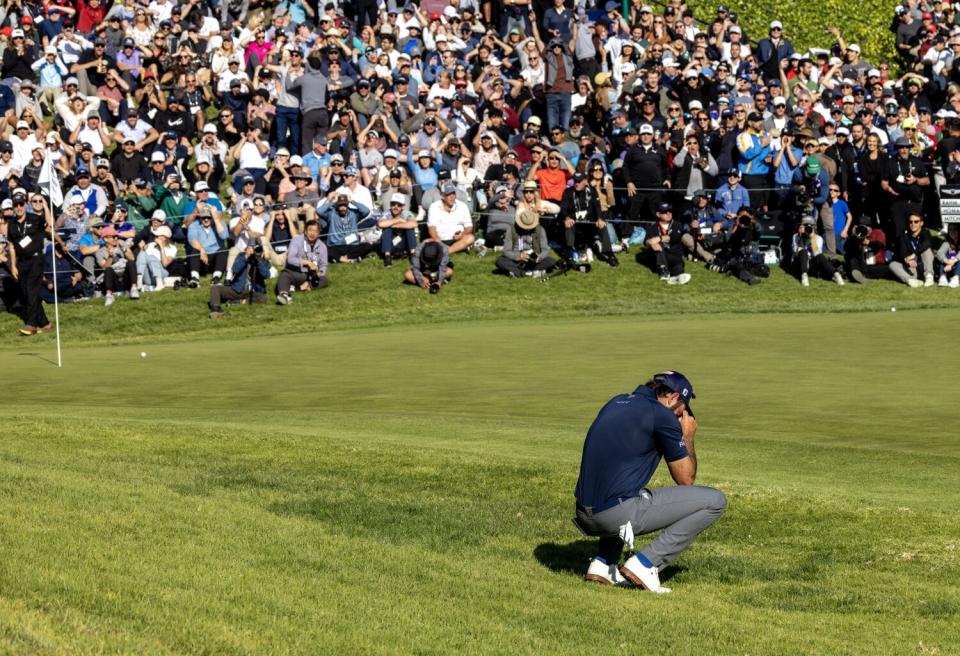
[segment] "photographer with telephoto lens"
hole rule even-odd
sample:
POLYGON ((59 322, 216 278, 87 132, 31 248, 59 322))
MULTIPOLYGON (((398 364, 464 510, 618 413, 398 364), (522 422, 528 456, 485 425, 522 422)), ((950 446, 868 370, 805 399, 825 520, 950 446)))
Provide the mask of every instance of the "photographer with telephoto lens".
POLYGON ((889 276, 889 267, 886 261, 886 249, 883 230, 871 229, 871 220, 869 216, 862 215, 850 230, 844 244, 844 264, 849 278, 860 284, 866 284, 869 279, 882 279, 889 276))
POLYGON ((270 264, 264 257, 264 250, 260 239, 250 239, 243 252, 234 260, 231 271, 232 278, 228 285, 217 284, 211 287, 208 305, 211 320, 223 317, 222 302, 266 304, 266 281, 270 275, 270 264))
POLYGON ((294 286, 302 290, 326 288, 329 284, 326 275, 328 260, 327 249, 320 237, 320 223, 314 219, 306 222, 304 232, 292 239, 288 248, 285 267, 279 276, 277 284, 277 304, 286 305, 292 302, 291 291, 294 286))
POLYGON ((748 208, 741 208, 729 236, 727 243, 710 268, 737 277, 751 286, 760 284, 760 278, 765 278, 769 276, 769 267, 763 262, 763 255, 759 247, 760 232, 754 217, 748 208))

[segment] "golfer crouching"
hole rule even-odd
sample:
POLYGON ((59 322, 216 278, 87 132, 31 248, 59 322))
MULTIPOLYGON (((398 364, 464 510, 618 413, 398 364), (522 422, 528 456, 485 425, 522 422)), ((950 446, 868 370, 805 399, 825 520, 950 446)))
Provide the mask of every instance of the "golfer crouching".
POLYGON ((603 407, 591 426, 585 439, 579 477, 576 488, 576 524, 586 535, 599 536, 598 555, 591 561, 585 579, 604 584, 635 585, 657 593, 667 593, 671 590, 660 585, 659 570, 670 563, 704 530, 720 517, 727 507, 724 493, 712 488, 694 486, 697 468, 694 440, 697 424, 688 402, 695 397, 690 381, 679 372, 667 371, 655 375, 651 380, 631 393, 616 396, 603 407), (677 487, 650 490, 646 487, 662 456, 677 487), (618 566, 624 543, 632 551, 634 534, 647 534, 664 528, 659 536, 618 566))

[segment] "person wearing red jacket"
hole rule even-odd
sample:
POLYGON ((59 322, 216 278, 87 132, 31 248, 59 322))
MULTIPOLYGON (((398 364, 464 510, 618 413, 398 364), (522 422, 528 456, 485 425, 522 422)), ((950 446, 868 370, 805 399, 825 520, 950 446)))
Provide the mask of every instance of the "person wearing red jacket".
POLYGON ((77 0, 76 28, 78 32, 87 35, 93 34, 96 26, 103 21, 107 11, 102 0, 77 0))

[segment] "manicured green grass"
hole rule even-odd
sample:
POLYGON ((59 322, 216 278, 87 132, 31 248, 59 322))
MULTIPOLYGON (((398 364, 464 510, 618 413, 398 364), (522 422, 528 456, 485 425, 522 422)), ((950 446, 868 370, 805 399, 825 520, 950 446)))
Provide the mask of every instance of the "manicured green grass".
MULTIPOLYGON (((232 308, 227 323, 184 318, 184 333, 218 338, 191 342, 158 339, 135 345, 77 345, 81 341, 135 341, 120 331, 121 320, 186 297, 118 304, 100 339, 74 325, 105 310, 91 306, 71 308, 64 370, 51 367, 49 339, 22 342, 0 354, 0 366, 12 384, 0 411, 4 427, 0 450, 0 651, 31 653, 518 653, 836 654, 957 653, 960 606, 957 512, 960 448, 955 425, 955 375, 948 349, 958 316, 954 310, 907 310, 907 297, 892 285, 861 290, 876 307, 895 296, 899 312, 772 314, 773 299, 755 295, 766 314, 662 317, 555 318, 589 313, 587 302, 614 309, 616 294, 604 288, 573 311, 540 293, 547 285, 512 286, 506 314, 527 320, 482 322, 470 285, 501 285, 464 278, 435 298, 388 289, 383 309, 345 303, 343 285, 289 308, 232 308), (667 572, 673 596, 592 587, 580 580, 593 547, 569 523, 583 433, 602 402, 667 366, 687 372, 698 391, 700 482, 724 489, 731 507, 667 572), (405 319, 434 306, 445 322, 368 328, 397 312, 405 319), (293 335, 330 303, 319 328, 369 327, 293 335), (253 330, 255 316, 285 316, 284 322, 253 330)), ((703 276, 714 297, 678 296, 678 310, 737 310, 751 291, 703 276)), ((624 274, 600 271, 595 282, 637 291, 624 308, 652 307, 660 289, 624 274)), ((822 286, 807 291, 815 309, 840 299, 866 311, 850 290, 822 286)), ((940 290, 919 290, 910 299, 951 299, 940 290)), ((382 272, 363 267, 342 274, 373 278, 382 272)), ((661 470, 654 484, 669 484, 661 470)))

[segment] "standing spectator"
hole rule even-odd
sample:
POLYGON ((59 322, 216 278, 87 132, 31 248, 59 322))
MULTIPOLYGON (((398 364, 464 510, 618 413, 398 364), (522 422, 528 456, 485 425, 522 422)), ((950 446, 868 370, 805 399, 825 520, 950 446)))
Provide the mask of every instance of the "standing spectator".
POLYGON ((890 221, 886 227, 889 243, 896 244, 907 227, 907 217, 914 213, 919 213, 922 206, 924 187, 930 186, 930 178, 922 161, 916 156, 911 154, 912 141, 907 137, 900 137, 895 141, 896 155, 888 162, 886 174, 880 185, 890 198, 890 221))
POLYGON ((760 40, 757 45, 756 53, 757 61, 767 79, 778 79, 782 63, 788 61, 794 53, 794 48, 792 42, 783 36, 783 26, 780 20, 775 20, 770 23, 768 37, 760 40))
POLYGON ((646 221, 653 217, 663 197, 663 188, 670 188, 669 169, 666 152, 654 142, 654 129, 648 122, 639 127, 639 142, 629 148, 624 156, 623 163, 624 178, 627 183, 627 194, 629 199, 628 220, 631 225, 639 221, 646 221))
MULTIPOLYGON (((569 129, 571 98, 573 91, 574 69, 573 58, 569 51, 566 39, 559 37, 554 37, 549 41, 547 48, 542 51, 542 55, 545 67, 544 91, 547 109, 547 121, 549 129, 559 125, 564 131, 569 129)), ((571 38, 571 49, 573 43, 571 38)))

